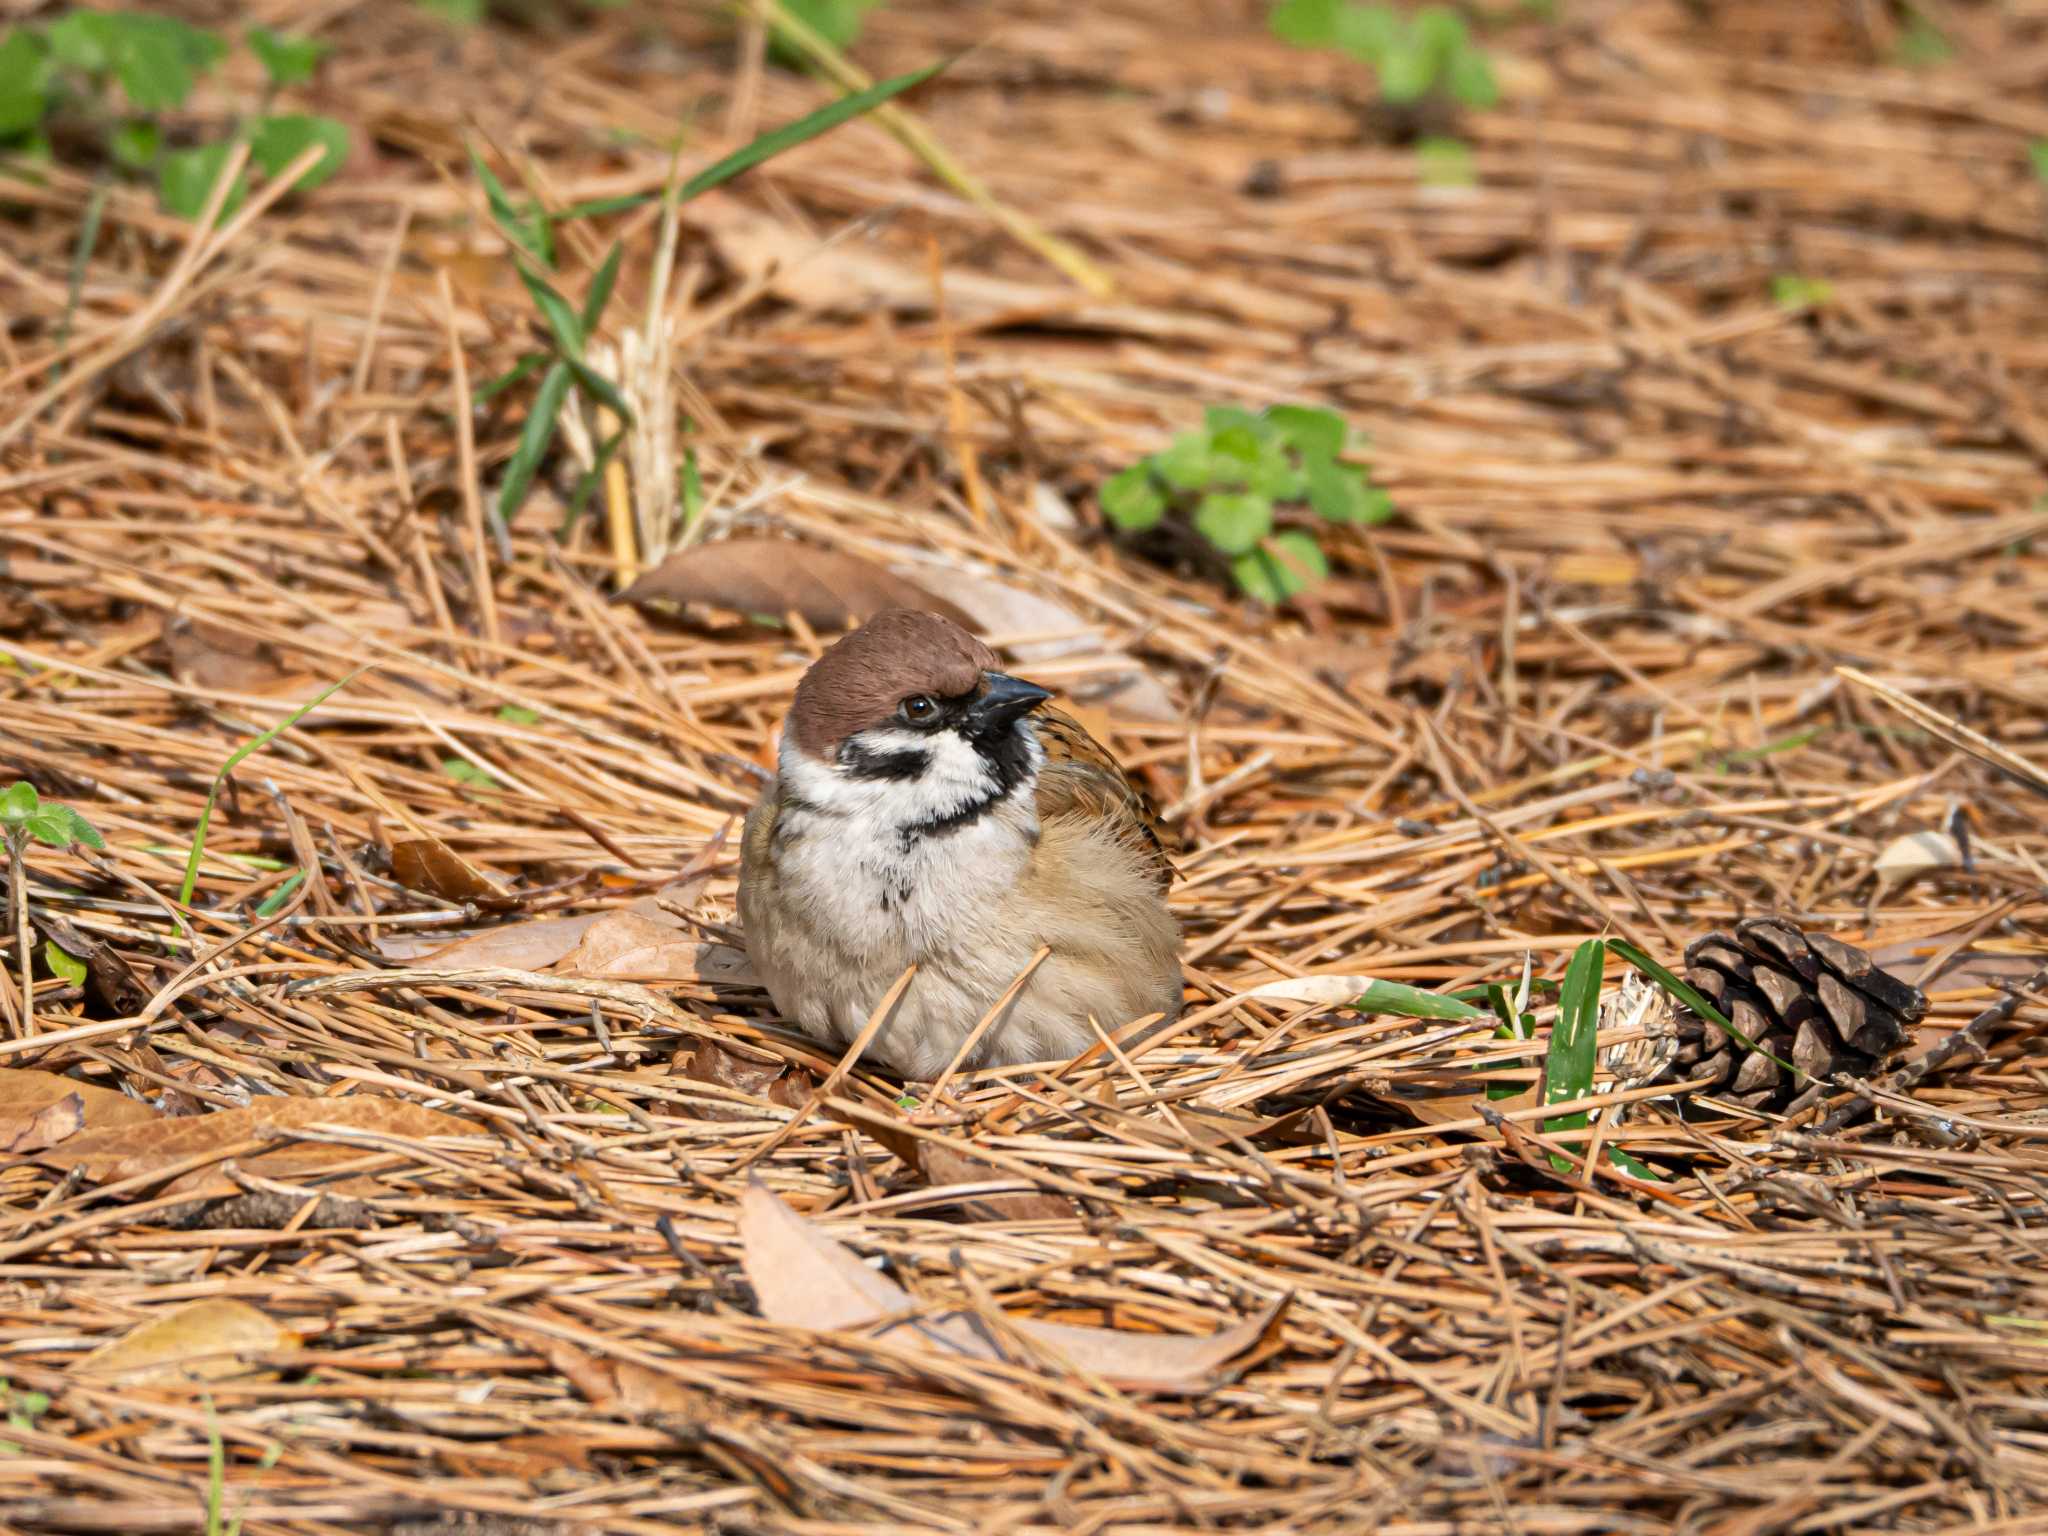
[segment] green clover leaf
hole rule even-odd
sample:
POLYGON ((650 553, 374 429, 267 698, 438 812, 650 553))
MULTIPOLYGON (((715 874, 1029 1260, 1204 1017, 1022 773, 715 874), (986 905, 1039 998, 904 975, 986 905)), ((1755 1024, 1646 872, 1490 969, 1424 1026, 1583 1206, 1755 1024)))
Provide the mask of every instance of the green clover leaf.
POLYGON ((16 827, 23 825, 39 808, 39 797, 33 786, 24 781, 17 781, 4 791, 0 791, 0 824, 16 827))
POLYGON ((265 118, 258 122, 251 140, 251 159, 269 176, 277 176, 310 147, 320 146, 324 152, 295 182, 295 191, 306 192, 329 180, 342 166, 350 149, 347 128, 335 119, 322 116, 288 114, 265 118))
POLYGON ((1099 502, 1104 516, 1116 526, 1127 531, 1137 532, 1156 526, 1166 513, 1167 501, 1146 464, 1140 463, 1119 473, 1103 483, 1099 492, 1099 502))
POLYGON ((1232 562, 1232 574, 1243 593, 1269 606, 1276 606, 1327 576, 1327 561, 1312 537, 1301 530, 1282 530, 1262 545, 1247 552, 1232 562))
POLYGON ((1203 496, 1197 506, 1194 517, 1195 528, 1220 551, 1226 554, 1237 555, 1252 549, 1271 531, 1273 519, 1272 503, 1265 498, 1247 493, 1215 491, 1203 496))
POLYGON ((314 39, 284 37, 268 27, 256 26, 247 30, 246 41, 263 66, 272 86, 280 88, 310 79, 328 48, 314 39))

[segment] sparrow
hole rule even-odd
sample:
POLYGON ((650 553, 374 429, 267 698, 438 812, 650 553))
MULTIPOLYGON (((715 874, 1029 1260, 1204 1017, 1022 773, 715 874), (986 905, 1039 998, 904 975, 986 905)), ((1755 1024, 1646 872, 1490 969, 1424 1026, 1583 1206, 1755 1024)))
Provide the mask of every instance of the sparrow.
POLYGON ((911 1080, 933 1081, 1043 947, 1050 951, 962 1064, 972 1067, 1069 1058, 1097 1040, 1090 1018, 1108 1033, 1143 1015, 1177 1016, 1181 999, 1180 934, 1164 898, 1174 873, 1148 799, 1076 721, 1048 705, 1051 691, 1003 672, 992 650, 948 619, 923 611, 883 611, 825 651, 801 677, 778 744, 778 771, 745 821, 738 903, 747 954, 783 1018, 811 1036, 843 1047, 853 1041, 909 965, 919 969, 869 1050, 911 1080))

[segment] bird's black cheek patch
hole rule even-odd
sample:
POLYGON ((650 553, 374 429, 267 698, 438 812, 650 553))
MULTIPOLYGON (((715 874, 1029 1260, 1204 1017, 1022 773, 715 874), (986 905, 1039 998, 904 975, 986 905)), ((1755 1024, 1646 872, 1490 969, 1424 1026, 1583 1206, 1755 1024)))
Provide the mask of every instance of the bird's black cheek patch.
POLYGON ((854 740, 849 740, 838 750, 839 765, 852 777, 865 780, 904 781, 916 779, 922 776, 930 764, 930 753, 917 749, 904 749, 880 752, 872 751, 854 740))

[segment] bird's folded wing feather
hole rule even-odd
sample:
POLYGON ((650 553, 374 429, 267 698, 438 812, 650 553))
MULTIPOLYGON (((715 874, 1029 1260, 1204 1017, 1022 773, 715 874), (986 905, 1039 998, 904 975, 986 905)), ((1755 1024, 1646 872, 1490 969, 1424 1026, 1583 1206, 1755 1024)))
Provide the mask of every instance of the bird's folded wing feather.
POLYGON ((1041 820, 1071 814, 1106 823, 1144 860, 1162 890, 1170 884, 1175 874, 1165 846, 1171 835, 1148 796, 1131 780, 1111 754, 1074 719, 1058 710, 1043 705, 1030 716, 1047 759, 1037 782, 1037 803, 1041 820))

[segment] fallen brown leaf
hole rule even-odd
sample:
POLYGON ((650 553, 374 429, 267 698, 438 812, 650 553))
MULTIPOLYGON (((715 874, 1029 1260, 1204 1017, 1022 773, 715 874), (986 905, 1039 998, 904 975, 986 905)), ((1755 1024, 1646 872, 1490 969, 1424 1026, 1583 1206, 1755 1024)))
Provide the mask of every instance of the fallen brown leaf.
MULTIPOLYGON (((691 208, 691 222, 707 230, 722 257, 748 280, 763 283, 779 297, 806 310, 870 313, 882 306, 902 312, 929 312, 935 298, 930 275, 920 261, 899 262, 859 231, 824 240, 734 199, 720 196, 698 200, 691 208)), ((1012 309, 1072 307, 1073 297, 1066 290, 1011 281, 968 270, 949 270, 944 283, 949 312, 956 321, 1012 309)))
POLYGON ((951 603, 859 556, 789 540, 761 537, 735 537, 696 545, 675 554, 634 583, 615 600, 640 604, 658 600, 704 604, 739 613, 778 616, 794 608, 813 628, 835 631, 862 622, 888 608, 908 608, 941 614, 970 629, 976 627, 969 616, 951 603))
POLYGON ((562 974, 592 977, 629 976, 642 979, 669 980, 695 979, 700 940, 671 923, 628 910, 607 912, 583 934, 573 950, 556 962, 562 974))
POLYGON ((600 912, 577 915, 534 918, 468 934, 450 942, 436 942, 435 938, 397 933, 377 942, 376 949, 387 958, 407 962, 431 963, 436 969, 475 968, 545 969, 572 952, 585 934, 608 914, 600 912))
MULTIPOLYGON (((983 1194, 961 1199, 959 1208, 972 1219, 1026 1221, 1068 1219, 1077 1214, 1074 1202, 1066 1196, 1037 1192, 1010 1194, 983 1194)), ((1014 1179, 1012 1175, 936 1142, 916 1141, 917 1164, 928 1185, 936 1190, 955 1185, 968 1185, 1014 1179)))
POLYGON ((81 1377, 117 1378, 123 1387, 166 1385, 184 1381, 211 1381, 245 1376, 274 1374, 244 1357, 294 1349, 300 1337, 255 1307, 232 1298, 211 1298, 191 1302, 145 1321, 119 1339, 100 1346, 71 1367, 81 1377))
MULTIPOLYGON (((437 970, 462 967, 540 970, 557 964, 574 951, 587 933, 614 913, 601 911, 576 915, 531 918, 449 938, 402 933, 378 940, 378 952, 393 960, 430 962, 437 970)), ((673 883, 620 909, 680 931, 680 924, 669 908, 688 909, 700 897, 706 881, 701 878, 673 883)))
POLYGON ((1311 1111, 1303 1108, 1272 1116, 1249 1115, 1238 1111, 1193 1104, 1181 1104, 1174 1107, 1174 1117, 1197 1144, 1207 1146, 1231 1146, 1236 1139, 1252 1140, 1263 1135, 1296 1141, 1317 1139, 1293 1135, 1311 1111))
POLYGON ((687 1413, 703 1407, 703 1396, 673 1378, 635 1362, 595 1356, 566 1341, 538 1334, 528 1336, 554 1367, 598 1411, 628 1416, 687 1413))
POLYGON ((308 692, 321 685, 315 674, 291 664, 277 647, 233 629, 205 620, 177 614, 164 621, 163 636, 173 676, 186 686, 230 694, 261 695, 308 692))
MULTIPOLYGON (((1515 1095, 1489 1100, 1486 1085, 1442 1087, 1407 1084, 1395 1086, 1368 1086, 1366 1092, 1383 1102, 1403 1108, 1425 1124, 1440 1125, 1481 1119, 1480 1105, 1502 1114, 1538 1105, 1537 1085, 1531 1082, 1515 1095)), ((1465 1127, 1470 1134, 1498 1142, 1502 1134, 1490 1124, 1465 1127)))
MULTIPOLYGON (((408 1142, 433 1136, 477 1134, 476 1123, 401 1100, 361 1094, 337 1098, 271 1097, 245 1108, 178 1118, 164 1118, 81 1133, 34 1155, 34 1161, 66 1170, 78 1168, 93 1182, 105 1183, 143 1176, 221 1148, 317 1126, 354 1129, 408 1142)), ((328 1142, 304 1142, 244 1159, 244 1170, 275 1178, 300 1177, 360 1159, 365 1150, 328 1142)), ((209 1176, 207 1186, 227 1183, 211 1170, 199 1170, 209 1176)))
POLYGON ((82 1128, 85 1119, 83 1100, 79 1093, 72 1092, 44 1107, 19 1124, 10 1137, 0 1131, 0 1150, 15 1152, 41 1149, 67 1138, 82 1128))
MULTIPOLYGON (((981 1359, 1003 1358, 1002 1345, 973 1313, 954 1311, 907 1318, 917 1305, 912 1297, 787 1205, 754 1178, 741 1200, 739 1223, 743 1265, 765 1319, 823 1331, 860 1329, 898 1319, 885 1330, 890 1339, 981 1359)), ((1283 1297, 1246 1322, 1203 1336, 1152 1334, 1052 1323, 1008 1315, 1005 1324, 1073 1365, 1129 1389, 1170 1392, 1200 1389, 1220 1366, 1255 1343, 1287 1303, 1283 1297)))
POLYGON ((53 942, 66 953, 86 964, 93 987, 103 1002, 119 1017, 139 1013, 152 995, 127 960, 109 944, 96 939, 49 912, 31 912, 31 922, 44 939, 53 942))
MULTIPOLYGON (((774 1057, 708 1039, 695 1045, 682 1074, 687 1080, 718 1085, 786 1108, 795 1109, 807 1102, 811 1087, 810 1075, 774 1057)), ((697 1112, 702 1119, 756 1119, 743 1105, 707 1105, 697 1112)))
POLYGON ((150 1106, 118 1092, 53 1073, 28 1069, 0 1069, 0 1151, 21 1153, 38 1151, 79 1132, 154 1122, 161 1118, 150 1106), (75 1103, 75 1110, 63 1107, 75 1103))
POLYGON ((394 841, 390 854, 392 877, 409 889, 424 891, 446 900, 468 903, 487 909, 504 909, 517 905, 519 899, 433 836, 394 841))

